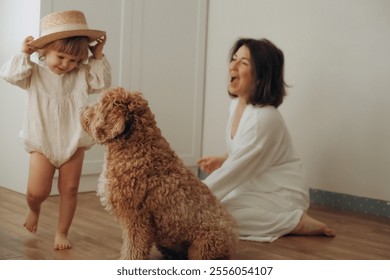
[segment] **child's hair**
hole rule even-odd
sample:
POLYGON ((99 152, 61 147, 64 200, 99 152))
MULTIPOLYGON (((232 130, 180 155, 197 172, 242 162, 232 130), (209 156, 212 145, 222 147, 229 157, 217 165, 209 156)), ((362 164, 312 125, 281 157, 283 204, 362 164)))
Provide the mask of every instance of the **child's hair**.
POLYGON ((79 58, 79 63, 82 63, 87 60, 88 56, 89 45, 88 41, 88 37, 82 36, 74 36, 76 37, 71 37, 57 40, 49 43, 39 50, 39 59, 43 59, 46 54, 48 50, 53 50, 75 56, 79 58))

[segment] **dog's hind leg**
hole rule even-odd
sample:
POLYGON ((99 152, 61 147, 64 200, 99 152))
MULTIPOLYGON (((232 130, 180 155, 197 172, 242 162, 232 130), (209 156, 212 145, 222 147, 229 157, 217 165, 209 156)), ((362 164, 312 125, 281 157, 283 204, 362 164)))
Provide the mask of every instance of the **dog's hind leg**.
POLYGON ((207 232, 196 238, 196 239, 191 245, 188 250, 188 259, 193 260, 224 260, 231 259, 233 249, 232 246, 234 244, 230 244, 229 240, 227 240, 225 235, 219 232, 207 232))

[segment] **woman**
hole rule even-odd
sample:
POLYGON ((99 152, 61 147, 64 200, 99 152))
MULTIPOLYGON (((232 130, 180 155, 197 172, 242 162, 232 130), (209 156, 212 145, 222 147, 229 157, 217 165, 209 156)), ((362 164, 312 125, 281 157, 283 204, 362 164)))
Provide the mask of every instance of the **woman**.
POLYGON ((204 181, 215 195, 220 199, 237 221, 241 239, 246 240, 271 242, 286 234, 335 236, 335 232, 325 224, 310 217, 306 212, 309 206, 309 191, 305 185, 302 165, 293 148, 292 141, 284 121, 277 108, 283 101, 285 95, 284 68, 284 55, 274 44, 267 40, 239 39, 232 48, 229 70, 230 79, 228 87, 229 94, 232 98, 230 109, 230 115, 226 132, 227 155, 221 156, 213 156, 200 159, 198 163, 203 171, 210 174, 204 181))

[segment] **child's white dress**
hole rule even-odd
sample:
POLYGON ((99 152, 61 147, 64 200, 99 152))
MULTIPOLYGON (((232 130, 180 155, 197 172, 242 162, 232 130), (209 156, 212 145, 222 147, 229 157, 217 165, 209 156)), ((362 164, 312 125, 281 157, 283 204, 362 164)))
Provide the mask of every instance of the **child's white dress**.
POLYGON ((45 155, 54 166, 59 167, 70 159, 79 147, 90 148, 94 143, 91 137, 84 132, 79 121, 80 110, 88 104, 88 94, 98 92, 110 86, 111 82, 110 65, 105 57, 99 60, 90 58, 89 64, 62 75, 58 75, 52 72, 43 62, 38 64, 31 61, 30 56, 24 53, 18 53, 2 66, 0 74, 6 81, 27 90, 27 99, 24 125, 21 136, 25 145, 25 149, 29 152, 37 151, 45 155))
POLYGON ((234 113, 238 102, 238 98, 232 100, 228 125, 226 131, 226 143, 229 156, 222 166, 207 177, 204 182, 225 206, 237 221, 241 240, 246 240, 271 242, 280 237, 291 232, 297 225, 303 213, 309 206, 309 193, 304 181, 304 174, 301 162, 294 151, 291 139, 283 119, 278 110, 272 106, 256 107, 248 104, 241 118, 235 137, 231 139, 231 130, 234 113))

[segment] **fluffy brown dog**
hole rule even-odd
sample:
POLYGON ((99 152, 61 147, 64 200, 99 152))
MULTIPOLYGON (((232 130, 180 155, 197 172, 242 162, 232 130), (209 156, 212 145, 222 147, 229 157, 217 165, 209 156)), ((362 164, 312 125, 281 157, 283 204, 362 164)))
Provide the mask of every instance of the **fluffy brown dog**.
POLYGON ((140 93, 131 93, 121 88, 117 88, 104 91, 99 102, 93 106, 85 108, 80 117, 83 128, 100 144, 105 145, 106 149, 104 169, 99 179, 98 194, 107 210, 115 215, 123 230, 123 244, 121 254, 121 259, 148 259, 153 243, 166 258, 213 259, 229 259, 234 251, 237 240, 237 230, 233 219, 205 185, 187 168, 171 148, 158 127, 147 102, 140 93))

